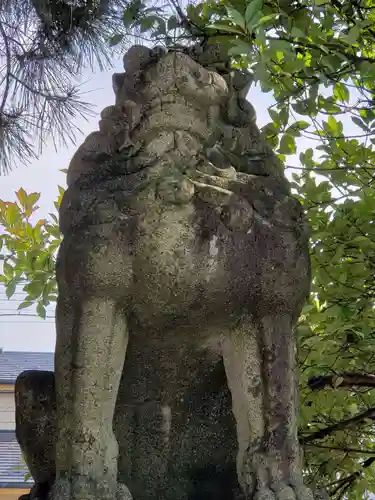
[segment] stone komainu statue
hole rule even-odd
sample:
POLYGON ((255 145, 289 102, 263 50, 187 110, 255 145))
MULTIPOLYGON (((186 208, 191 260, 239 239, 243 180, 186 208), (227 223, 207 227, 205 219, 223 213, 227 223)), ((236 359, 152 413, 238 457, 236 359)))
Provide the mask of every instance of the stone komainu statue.
POLYGON ((57 274, 59 293, 56 315, 57 334, 55 373, 25 372, 17 380, 17 436, 36 484, 29 497, 56 500, 107 500, 132 498, 136 500, 313 500, 318 497, 303 485, 297 431, 297 388, 293 326, 310 289, 308 234, 300 205, 291 195, 279 161, 265 143, 255 123, 254 108, 244 99, 248 90, 247 76, 231 68, 218 46, 210 45, 176 51, 134 47, 124 56, 125 73, 113 76, 116 104, 103 110, 98 131, 89 136, 72 159, 68 173, 68 186, 60 210, 60 224, 64 239, 58 255, 57 274))

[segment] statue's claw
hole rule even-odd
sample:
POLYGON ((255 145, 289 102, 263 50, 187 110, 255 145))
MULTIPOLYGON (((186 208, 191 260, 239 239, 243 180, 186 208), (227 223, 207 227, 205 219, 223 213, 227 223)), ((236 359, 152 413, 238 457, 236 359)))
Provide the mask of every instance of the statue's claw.
POLYGON ((328 496, 322 496, 321 492, 319 496, 315 496, 311 489, 304 486, 296 486, 284 484, 278 484, 278 486, 271 488, 263 488, 257 491, 254 496, 254 500, 328 500, 328 496))
POLYGON ((273 458, 268 460, 266 456, 255 452, 252 458, 249 474, 245 481, 253 492, 250 496, 255 500, 329 500, 328 496, 325 492, 321 491, 315 493, 308 487, 304 485, 302 475, 293 473, 286 479, 281 479, 285 474, 281 473, 276 461, 273 458))
POLYGON ((82 476, 71 479, 59 479, 54 485, 51 493, 47 500, 95 500, 100 497, 103 500, 132 500, 132 496, 128 488, 124 484, 120 483, 117 484, 117 488, 113 493, 107 488, 88 480, 82 476))
POLYGON ((118 483, 117 487, 116 500, 132 500, 132 496, 128 488, 124 484, 120 483, 118 483))

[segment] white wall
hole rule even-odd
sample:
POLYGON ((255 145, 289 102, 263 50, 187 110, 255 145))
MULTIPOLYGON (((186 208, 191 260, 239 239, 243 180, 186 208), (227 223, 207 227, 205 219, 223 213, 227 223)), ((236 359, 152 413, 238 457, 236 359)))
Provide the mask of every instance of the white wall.
POLYGON ((0 389, 0 430, 15 430, 15 411, 14 392, 5 392, 0 389))

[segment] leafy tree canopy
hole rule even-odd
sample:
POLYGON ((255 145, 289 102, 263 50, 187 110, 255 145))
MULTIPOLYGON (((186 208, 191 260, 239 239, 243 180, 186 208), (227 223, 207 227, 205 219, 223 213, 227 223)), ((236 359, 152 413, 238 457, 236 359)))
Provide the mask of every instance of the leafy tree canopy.
MULTIPOLYGON (((297 329, 301 375, 300 438, 305 450, 305 468, 309 481, 316 481, 320 477, 334 499, 363 500, 369 492, 375 492, 375 390, 375 314, 374 310, 375 232, 373 217, 375 209, 375 191, 373 185, 375 168, 375 0, 241 0, 201 1, 182 8, 173 0, 164 11, 134 0, 126 8, 123 15, 124 31, 136 27, 145 39, 167 45, 197 42, 218 42, 228 49, 234 65, 252 73, 255 84, 273 96, 274 102, 269 108, 270 121, 261 131, 285 164, 291 178, 293 191, 305 207, 311 227, 311 255, 313 266, 313 282, 311 298, 304 309, 297 329)), ((3 240, 10 252, 2 279, 10 297, 16 284, 25 279, 26 305, 38 303, 38 311, 43 317, 43 305, 55 297, 53 262, 59 238, 55 219, 30 225, 27 202, 32 206, 35 196, 18 192, 18 204, 4 203, 0 205, 0 219, 6 230, 3 240)), ((117 34, 111 39, 114 44, 121 42, 123 35, 117 34)))

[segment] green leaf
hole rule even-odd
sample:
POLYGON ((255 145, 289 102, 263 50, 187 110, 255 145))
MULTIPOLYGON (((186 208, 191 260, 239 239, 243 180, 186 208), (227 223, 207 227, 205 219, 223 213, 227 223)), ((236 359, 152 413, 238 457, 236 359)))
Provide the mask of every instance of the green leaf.
POLYGON ((355 26, 349 30, 348 34, 343 36, 342 37, 348 45, 352 45, 356 43, 360 34, 360 27, 357 25, 355 26))
POLYGON ((22 303, 18 305, 17 309, 20 310, 31 307, 31 306, 35 304, 34 303, 30 301, 26 301, 22 302, 22 303))
POLYGON ((38 316, 45 320, 46 317, 46 310, 44 306, 41 302, 38 302, 36 309, 38 316))
POLYGON ((330 131, 333 135, 337 135, 341 132, 340 131, 339 125, 336 119, 332 116, 332 115, 328 117, 328 127, 330 131))
POLYGON ((5 215, 7 224, 12 225, 13 225, 20 221, 20 218, 21 214, 19 209, 16 203, 9 203, 5 215))
POLYGON ((40 198, 41 194, 35 192, 28 195, 28 203, 32 206, 34 206, 40 198))
POLYGON ((269 108, 268 111, 269 114, 274 123, 276 124, 279 128, 281 124, 282 126, 282 123, 278 112, 271 108, 269 108))
POLYGON ((273 21, 279 18, 280 14, 278 13, 273 13, 275 14, 271 14, 261 17, 258 22, 258 25, 262 25, 268 23, 269 21, 273 21))
POLYGON ((157 16, 153 15, 145 17, 143 17, 140 19, 138 24, 140 28, 140 33, 144 33, 152 29, 155 25, 156 24, 159 28, 163 22, 165 26, 165 21, 157 16))
POLYGON ((180 22, 176 15, 172 15, 168 20, 167 22, 167 26, 168 30, 171 30, 176 29, 180 27, 180 22))
POLYGON ((228 17, 232 22, 243 30, 245 30, 245 20, 241 13, 234 8, 230 6, 226 5, 225 7, 227 11, 228 17))
POLYGON ((280 154, 291 155, 289 154, 294 154, 296 151, 296 146, 294 137, 289 134, 284 134, 281 139, 280 141, 280 145, 278 151, 280 154))
POLYGON ((14 277, 14 267, 10 265, 7 261, 4 261, 3 268, 4 276, 5 274, 6 278, 10 279, 14 277))
POLYGON ((112 47, 117 45, 123 41, 124 35, 120 34, 117 34, 112 37, 111 37, 109 41, 109 45, 112 47))
POLYGON ((127 7, 124 12, 123 17, 124 28, 130 28, 134 23, 134 22, 138 20, 141 12, 145 7, 142 3, 141 0, 134 0, 129 2, 127 7))
POLYGON ((231 24, 222 22, 217 22, 214 24, 206 26, 207 29, 213 29, 218 31, 229 32, 227 33, 238 34, 243 35, 243 32, 238 29, 238 28, 231 24))
POLYGON ((24 208, 27 206, 27 202, 28 198, 26 193, 24 189, 22 188, 20 188, 16 193, 16 195, 22 207, 24 208))
MULTIPOLYGON (((45 283, 39 279, 37 279, 37 276, 35 271, 34 270, 35 279, 31 281, 24 287, 25 292, 27 292, 30 299, 35 299, 41 295, 43 290, 44 285, 45 283)), ((38 267, 34 265, 33 267, 38 267)))
POLYGON ((349 96, 350 98, 349 92, 347 88, 343 83, 339 82, 338 81, 335 85, 334 90, 334 96, 338 101, 343 103, 349 101, 349 96))
POLYGON ((304 38, 306 35, 304 31, 299 28, 295 26, 291 29, 290 36, 293 38, 304 38))
POLYGON ((231 40, 232 47, 230 47, 228 51, 228 55, 235 56, 242 55, 246 55, 250 53, 251 51, 251 45, 247 42, 243 40, 239 39, 233 39, 235 40, 231 40))
POLYGON ((352 116, 351 119, 353 122, 354 123, 358 126, 363 130, 366 132, 369 132, 368 126, 358 117, 352 116))
POLYGON ((293 124, 293 125, 297 127, 301 130, 305 130, 311 126, 311 124, 309 122, 301 120, 298 121, 293 124))
POLYGON ((250 0, 247 6, 245 13, 245 19, 246 27, 251 30, 255 24, 254 20, 260 21, 261 12, 263 7, 263 0, 250 0))
POLYGON ((7 284, 6 289, 6 295, 9 300, 14 294, 16 289, 17 282, 14 280, 12 280, 7 284))
POLYGON ((289 118, 289 107, 285 106, 283 106, 280 108, 279 115, 280 121, 283 126, 286 126, 288 122, 289 118))

